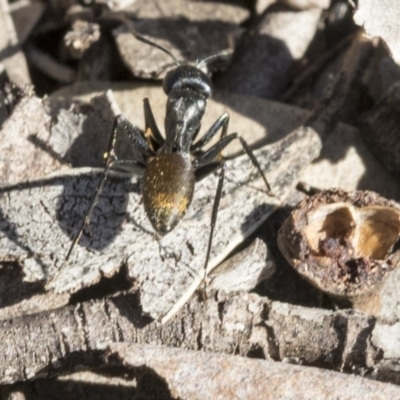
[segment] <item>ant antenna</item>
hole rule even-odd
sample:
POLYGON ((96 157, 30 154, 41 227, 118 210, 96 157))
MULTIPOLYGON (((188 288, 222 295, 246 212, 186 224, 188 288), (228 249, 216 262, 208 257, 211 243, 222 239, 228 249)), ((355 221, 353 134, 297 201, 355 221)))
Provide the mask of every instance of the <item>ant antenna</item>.
POLYGON ((170 56, 174 61, 177 66, 181 65, 174 55, 168 50, 160 45, 146 38, 140 34, 136 32, 133 24, 131 20, 129 19, 123 14, 124 15, 114 15, 117 19, 121 21, 128 29, 133 36, 137 39, 145 43, 162 51, 170 56))
POLYGON ((200 60, 196 63, 196 67, 199 68, 200 65, 205 63, 206 64, 213 60, 218 58, 222 56, 227 56, 232 55, 233 51, 231 48, 229 48, 218 52, 201 60, 200 60))
POLYGON ((135 36, 136 40, 137 39, 160 50, 169 55, 173 59, 177 66, 179 66, 181 65, 173 54, 168 50, 160 45, 156 44, 156 43, 133 31, 130 32, 135 36))

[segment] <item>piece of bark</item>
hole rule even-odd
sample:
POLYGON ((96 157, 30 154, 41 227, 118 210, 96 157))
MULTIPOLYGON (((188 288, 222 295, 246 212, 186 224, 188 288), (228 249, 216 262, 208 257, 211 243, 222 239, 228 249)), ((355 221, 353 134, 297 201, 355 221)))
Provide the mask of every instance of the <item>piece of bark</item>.
POLYGON ((25 57, 21 50, 17 35, 11 15, 7 0, 0 0, 0 50, 2 62, 5 67, 9 79, 23 89, 27 85, 31 84, 31 81, 25 57))
MULTIPOLYGON (((194 204, 186 219, 186 230, 183 224, 174 231, 174 244, 171 235, 165 237, 158 243, 152 238, 151 229, 142 209, 134 205, 140 201, 137 185, 131 185, 131 200, 128 205, 128 218, 124 217, 126 204, 126 184, 110 184, 112 196, 117 194, 118 200, 110 204, 99 204, 99 214, 94 213, 92 226, 98 225, 97 233, 92 238, 84 237, 82 244, 89 249, 76 248, 75 256, 84 257, 74 265, 69 265, 57 279, 58 283, 54 285, 57 291, 75 291, 84 285, 92 284, 98 281, 102 275, 109 276, 115 273, 123 263, 127 263, 130 276, 140 282, 142 289, 142 304, 145 311, 157 318, 164 316, 163 321, 170 317, 189 298, 204 276, 202 257, 208 241, 209 214, 215 193, 215 187, 210 177, 198 186, 194 204), (93 264, 92 249, 102 250, 93 264), (109 218, 109 212, 119 214, 119 218, 109 218), (124 220, 123 228, 115 241, 114 238, 124 220), (159 293, 158 302, 154 302, 155 292, 159 293), (113 224, 106 228, 102 221, 113 224), (200 215, 198 210, 207 211, 200 215), (175 252, 178 247, 181 254, 175 252), (155 278, 163 276, 161 280, 155 278)), ((52 181, 50 190, 42 186, 45 181, 34 184, 41 202, 36 209, 45 211, 44 220, 48 230, 41 228, 40 232, 45 241, 43 248, 37 235, 38 230, 27 224, 17 232, 12 211, 7 215, 4 229, 9 237, 4 239, 5 248, 10 247, 3 254, 3 259, 24 262, 24 271, 28 280, 44 279, 53 268, 61 265, 66 249, 61 247, 65 237, 63 231, 71 232, 74 224, 78 222, 91 197, 89 187, 95 183, 91 179, 75 177, 68 185, 68 178, 52 181), (82 208, 79 212, 73 196, 68 200, 60 198, 63 185, 67 185, 65 194, 77 193, 82 208), (28 242, 22 244, 17 236, 27 237, 28 242), (53 244, 47 241, 48 235, 55 239, 53 244), (49 204, 45 199, 48 195, 51 199, 49 204)), ((248 187, 249 193, 236 190, 239 178, 248 181, 249 160, 234 159, 227 175, 227 184, 222 200, 215 238, 211 256, 210 269, 215 266, 247 235, 266 219, 275 206, 264 208, 265 194, 248 187), (242 198, 252 198, 252 202, 243 203, 242 198), (242 178, 238 177, 241 170, 242 178)), ((321 106, 321 118, 323 122, 318 134, 306 127, 302 127, 284 139, 259 154, 261 165, 264 159, 269 167, 268 178, 272 183, 277 182, 275 193, 280 196, 289 190, 301 168, 318 154, 320 147, 320 138, 333 128, 337 107, 342 103, 338 100, 325 101, 321 106), (267 161, 274 153, 272 165, 267 161)), ((23 196, 23 190, 19 193, 11 188, 4 201, 14 203, 9 196, 23 196)), ((314 115, 307 122, 313 127, 319 118, 314 115)), ((339 92, 342 85, 334 86, 339 92)), ((35 190, 27 185, 28 190, 35 190)))
POLYGON ((355 311, 331 311, 307 308, 276 302, 272 302, 255 294, 240 293, 227 295, 211 293, 207 299, 194 297, 188 302, 177 316, 167 324, 160 325, 143 316, 137 297, 133 295, 122 295, 111 298, 79 303, 43 313, 2 321, 0 329, 0 383, 5 384, 41 377, 49 377, 73 371, 77 365, 86 365, 88 369, 98 367, 98 352, 114 342, 160 345, 190 349, 248 356, 302 364, 362 375, 389 382, 400 383, 400 375, 397 367, 400 357, 399 342, 400 322, 377 319, 355 311))
POLYGON ((271 277, 275 270, 275 263, 269 251, 266 243, 259 239, 255 239, 248 247, 229 258, 222 263, 211 272, 208 278, 207 289, 222 290, 226 292, 241 291, 249 291, 262 281, 266 280, 271 277))
POLYGON ((321 9, 316 8, 300 12, 285 10, 270 12, 264 15, 254 28, 242 37, 234 53, 230 67, 216 78, 216 87, 221 89, 230 90, 238 93, 273 99, 280 95, 289 78, 289 71, 294 61, 299 59, 303 56, 315 34, 321 14, 321 9))
MULTIPOLYGON (((359 398, 375 400, 378 392, 381 400, 400 396, 400 389, 396 386, 373 381, 363 378, 306 367, 227 355, 184 351, 176 349, 153 346, 140 346, 133 344, 116 344, 110 346, 105 360, 114 366, 122 366, 132 371, 154 374, 164 381, 172 398, 180 398, 189 400, 212 399, 261 399, 286 400, 298 398, 305 399, 323 399, 334 398, 339 400, 359 398)), ((141 387, 141 378, 137 384, 141 387)), ((149 395, 158 393, 150 391, 149 395)))
MULTIPOLYGON (((120 110, 111 99, 112 94, 94 97, 88 105, 75 105, 69 110, 60 110, 53 120, 49 113, 49 108, 46 100, 42 100, 35 96, 29 91, 24 92, 8 84, 4 89, 4 114, 12 114, 1 126, 2 141, 0 143, 0 150, 3 155, 0 165, 2 184, 11 183, 33 179, 68 168, 69 164, 76 166, 104 166, 104 160, 103 155, 108 142, 113 120, 120 110)), ((130 153, 129 148, 119 152, 121 156, 128 157, 130 153)), ((122 141, 121 145, 127 145, 126 141, 122 141)))
POLYGON ((389 52, 382 39, 377 38, 371 39, 367 37, 362 29, 358 29, 350 34, 341 41, 336 42, 320 57, 308 65, 293 82, 280 99, 285 100, 290 99, 291 103, 300 105, 309 108, 313 107, 323 93, 333 74, 343 73, 348 77, 349 83, 347 98, 343 108, 341 121, 356 125, 360 114, 370 107, 382 97, 393 83, 400 79, 400 69, 390 57, 389 52))
MULTIPOLYGON (((175 0, 167 5, 157 0, 150 1, 135 1, 122 11, 111 11, 103 9, 100 15, 94 8, 72 6, 67 16, 71 22, 82 18, 90 23, 94 20, 102 22, 104 27, 115 26, 117 22, 122 22, 122 26, 113 30, 116 46, 124 63, 134 76, 159 79, 163 77, 166 70, 175 63, 173 59, 162 51, 137 40, 131 32, 136 32, 144 35, 173 53, 181 61, 195 63, 199 60, 231 48, 233 43, 242 31, 239 24, 249 16, 249 11, 239 2, 234 3, 194 2, 189 2, 185 0, 175 0)), ((217 61, 203 64, 204 69, 213 70, 222 68, 230 57, 231 51, 227 51, 220 58, 220 66, 217 61)), ((119 58, 112 54, 112 59, 119 58)), ((94 62, 93 67, 100 67, 94 62)), ((108 39, 103 33, 102 38, 108 39)))
POLYGON ((358 31, 354 36, 353 40, 350 46, 342 56, 342 60, 340 69, 346 73, 349 81, 349 91, 345 102, 343 105, 342 119, 347 122, 354 123, 357 121, 366 101, 366 93, 363 85, 367 86, 364 80, 367 69, 373 62, 374 57, 376 57, 377 49, 376 43, 372 41, 363 34, 362 31, 358 31))
MULTIPOLYGON (((11 319, 20 317, 28 315, 36 314, 41 312, 59 308, 65 305, 69 302, 71 296, 67 293, 58 294, 50 292, 42 294, 35 294, 14 304, 9 305, 0 309, 0 320, 7 319, 11 319)), ((5 296, 3 291, 2 300, 5 296)), ((12 298, 15 299, 16 295, 12 298)))
MULTIPOLYGON (((199 183, 196 187, 193 203, 184 220, 173 232, 157 241, 153 236, 152 229, 142 207, 138 184, 111 180, 106 187, 90 224, 91 236, 83 236, 80 246, 76 246, 70 264, 60 274, 52 286, 56 291, 74 291, 96 282, 103 276, 110 276, 126 263, 131 278, 139 281, 141 286, 141 300, 144 312, 159 318, 175 312, 192 294, 202 280, 205 256, 208 241, 211 210, 216 188, 216 177, 212 175, 199 183)), ((54 274, 54 268, 59 268, 70 244, 69 236, 74 232, 90 200, 98 177, 81 175, 31 183, 11 190, 4 189, 0 205, 4 212, 1 238, 2 260, 17 261, 23 265, 27 281, 41 280, 54 274), (24 214, 32 214, 33 209, 35 217, 33 221, 24 214), (29 205, 25 200, 29 193, 29 205)), ((276 207, 278 200, 266 195, 265 190, 246 155, 229 161, 214 237, 209 266, 210 270, 218 264, 240 243, 260 225, 276 207)), ((280 142, 255 152, 256 157, 271 183, 274 193, 283 198, 296 182, 296 177, 301 168, 317 156, 320 149, 320 141, 317 134, 310 129, 299 129, 280 142)))
POLYGON ((30 398, 46 398, 55 397, 59 400, 66 400, 76 396, 83 400, 104 400, 112 398, 125 399, 139 398, 171 400, 179 398, 190 399, 244 399, 255 398, 276 399, 315 398, 325 400, 334 397, 341 400, 357 398, 376 399, 376 393, 379 392, 379 399, 392 399, 398 394, 399 388, 393 385, 305 366, 296 366, 286 363, 279 363, 228 355, 196 352, 159 346, 143 345, 125 344, 111 344, 98 362, 98 371, 83 371, 65 375, 55 379, 36 379, 32 381, 2 387, 1 393, 7 400, 12 392, 14 400, 30 398))
POLYGON ((30 178, 44 175, 59 169, 62 167, 62 163, 51 155, 35 144, 35 139, 42 143, 46 143, 50 134, 49 130, 51 119, 42 100, 35 96, 30 91, 26 91, 15 107, 11 116, 5 121, 1 127, 0 134, 2 138, 0 142, 0 151, 2 155, 0 162, 0 180, 2 184, 26 180, 30 178))
MULTIPOLYGON (((107 149, 112 128, 115 119, 117 115, 121 114, 121 110, 115 100, 112 91, 107 91, 91 98, 89 104, 74 103, 68 110, 62 109, 58 112, 56 122, 52 124, 50 136, 47 142, 48 146, 55 154, 66 162, 70 163, 74 167, 80 167, 89 166, 100 167, 104 166, 104 153, 107 149)), ((120 134, 115 149, 119 158, 126 159, 132 157, 132 150, 128 141, 124 135, 120 134)))
POLYGON ((400 271, 396 270, 391 278, 385 282, 380 291, 380 317, 390 319, 400 319, 400 298, 398 289, 400 282, 400 271))
POLYGON ((389 46, 394 58, 399 65, 400 61, 400 29, 398 25, 398 21, 400 17, 400 9, 397 2, 394 0, 358 0, 358 7, 354 15, 354 19, 357 24, 363 27, 370 36, 378 36, 383 38, 389 46))

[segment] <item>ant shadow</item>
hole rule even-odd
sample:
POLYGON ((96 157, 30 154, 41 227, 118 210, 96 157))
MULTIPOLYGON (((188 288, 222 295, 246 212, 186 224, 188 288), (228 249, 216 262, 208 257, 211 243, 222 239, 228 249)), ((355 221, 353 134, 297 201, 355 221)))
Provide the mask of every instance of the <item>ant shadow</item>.
MULTIPOLYGON (((126 212, 128 201, 129 193, 140 193, 138 183, 131 182, 130 178, 121 178, 113 177, 107 180, 96 204, 89 222, 83 231, 82 236, 79 242, 79 246, 88 248, 99 251, 109 246, 109 245, 121 231, 124 221, 133 218, 126 212)), ((74 178, 67 180, 62 194, 59 199, 57 206, 57 216, 60 228, 70 237, 71 241, 76 235, 82 223, 85 213, 96 190, 97 184, 100 179, 100 173, 95 175, 85 176, 81 175, 75 179, 74 178)))
MULTIPOLYGON (((48 265, 37 253, 36 245, 24 239, 24 234, 20 231, 17 223, 13 221, 12 215, 0 208, 0 230, 5 239, 12 243, 15 261, 3 262, 0 272, 1 284, 0 308, 17 303, 36 294, 44 292, 43 282, 27 282, 24 278, 24 274, 19 264, 26 258, 34 257, 43 272, 48 270, 48 265)), ((55 223, 72 238, 77 230, 97 182, 98 174, 89 173, 76 176, 56 177, 29 182, 20 183, 0 188, 0 196, 13 191, 23 191, 52 186, 63 186, 63 193, 57 200, 53 218, 55 223)), ((90 227, 91 237, 84 237, 83 244, 89 240, 91 245, 95 250, 100 250, 107 246, 119 234, 124 220, 131 217, 125 212, 129 193, 139 193, 139 187, 138 183, 125 178, 113 178, 106 184, 105 195, 100 197, 99 207, 95 212, 96 218, 92 219, 90 227), (104 222, 107 222, 107 229, 104 229, 104 222)), ((46 248, 46 242, 44 244, 43 254, 47 254, 50 250, 46 248)), ((52 259, 51 255, 47 263, 52 259)))
MULTIPOLYGON (((95 206, 90 220, 85 229, 79 242, 80 246, 95 250, 102 250, 111 244, 122 230, 122 226, 127 220, 140 229, 145 229, 127 213, 128 198, 130 194, 140 195, 140 182, 143 171, 139 169, 131 171, 121 171, 123 175, 111 172, 106 181, 95 206)), ((74 106, 81 115, 81 122, 77 124, 80 131, 74 136, 69 132, 64 131, 62 122, 59 127, 55 126, 55 133, 60 140, 64 140, 63 147, 67 149, 62 159, 74 168, 104 168, 105 161, 104 156, 107 149, 115 116, 107 96, 103 94, 92 99, 90 104, 75 102, 74 106)), ((72 176, 64 178, 56 178, 63 183, 63 191, 57 202, 57 220, 61 229, 65 232, 72 242, 82 223, 86 211, 94 194, 101 177, 101 170, 81 173, 77 176, 72 176)), ((128 139, 123 133, 118 132, 115 150, 119 159, 135 159, 135 153, 128 139)), ((44 150, 52 154, 43 144, 38 143, 44 150)), ((54 108, 51 115, 57 115, 54 108)))

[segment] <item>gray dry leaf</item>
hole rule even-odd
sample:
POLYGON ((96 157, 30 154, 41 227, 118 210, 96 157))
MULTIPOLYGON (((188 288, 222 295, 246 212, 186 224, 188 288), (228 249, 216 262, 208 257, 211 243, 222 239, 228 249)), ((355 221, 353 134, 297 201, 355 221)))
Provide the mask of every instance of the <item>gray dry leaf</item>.
POLYGON ((354 16, 354 19, 356 23, 364 28, 367 34, 371 36, 377 36, 381 37, 386 41, 393 55, 393 57, 398 64, 400 63, 400 27, 399 23, 400 17, 400 8, 397 0, 359 0, 357 9, 354 16))
MULTIPOLYGON (((213 174, 197 185, 193 202, 187 215, 174 231, 157 241, 142 206, 139 185, 134 181, 109 180, 102 197, 90 223, 90 235, 82 238, 80 246, 76 246, 69 265, 60 274, 52 286, 55 291, 73 291, 96 282, 104 275, 109 276, 115 273, 123 264, 127 264, 130 277, 140 282, 142 310, 158 319, 188 299, 201 282, 209 233, 210 218, 217 180, 213 174)), ((56 268, 60 267, 71 241, 71 235, 77 228, 98 180, 98 175, 82 175, 33 182, 9 189, 3 189, 0 204, 2 214, 0 244, 1 260, 17 261, 22 264, 27 281, 43 280, 54 274, 56 268)), ((277 206, 278 200, 267 196, 261 181, 246 155, 228 162, 225 184, 214 237, 209 268, 215 267, 247 236, 259 226, 277 206)), ((321 145, 318 135, 310 129, 300 128, 278 143, 259 150, 255 153, 276 194, 283 198, 297 181, 299 171, 318 155, 321 145)))

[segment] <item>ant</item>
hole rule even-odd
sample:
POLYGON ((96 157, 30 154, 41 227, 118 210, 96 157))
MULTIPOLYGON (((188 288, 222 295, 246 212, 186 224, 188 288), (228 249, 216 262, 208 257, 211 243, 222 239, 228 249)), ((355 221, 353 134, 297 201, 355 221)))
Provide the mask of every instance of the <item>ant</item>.
POLYGON ((144 132, 120 115, 115 118, 106 154, 106 165, 89 206, 64 260, 63 265, 47 285, 47 288, 68 262, 72 252, 90 219, 111 168, 118 166, 133 167, 141 167, 144 171, 142 186, 142 194, 145 211, 156 233, 163 236, 172 230, 185 215, 191 203, 196 183, 219 168, 220 173, 212 211, 210 231, 204 266, 204 280, 206 275, 224 180, 226 165, 220 152, 234 140, 238 139, 247 155, 262 177, 269 195, 273 195, 269 184, 256 158, 246 142, 238 133, 227 134, 229 115, 225 113, 196 141, 199 132, 207 101, 212 95, 212 85, 208 76, 200 69, 200 65, 209 61, 220 54, 215 54, 200 61, 194 66, 187 64, 181 65, 170 51, 136 33, 132 34, 139 40, 163 51, 174 59, 176 67, 167 73, 163 81, 163 89, 167 96, 165 123, 165 139, 161 134, 157 126, 148 98, 144 99, 145 132, 144 132), (134 153, 138 155, 138 159, 134 160, 119 159, 115 153, 116 138, 118 129, 122 129, 128 137, 134 153), (203 151, 204 146, 208 144, 221 128, 222 130, 220 140, 208 149, 203 151))

